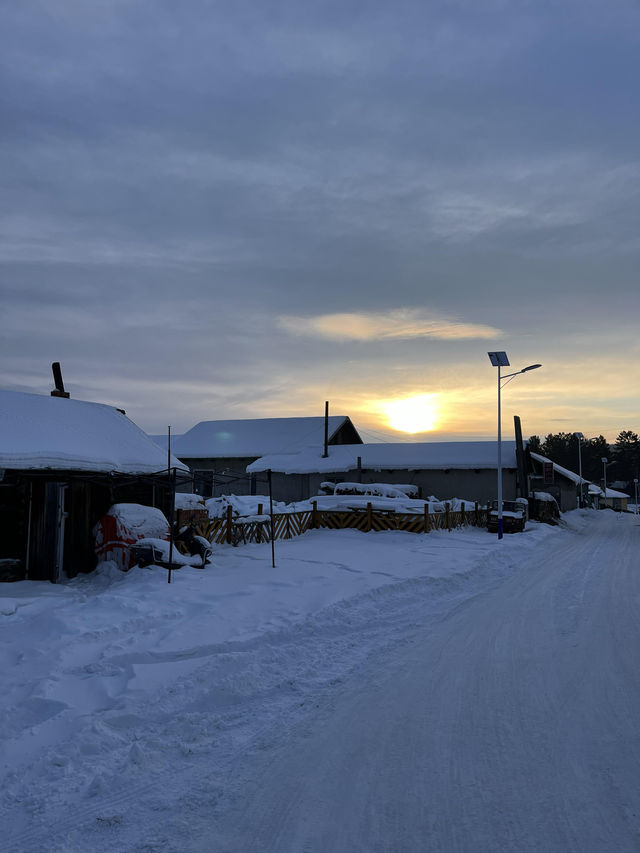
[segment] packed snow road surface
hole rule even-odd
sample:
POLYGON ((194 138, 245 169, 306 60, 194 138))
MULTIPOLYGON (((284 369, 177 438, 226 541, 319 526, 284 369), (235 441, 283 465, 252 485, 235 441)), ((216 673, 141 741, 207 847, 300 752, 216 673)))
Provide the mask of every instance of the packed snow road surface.
POLYGON ((108 568, 65 585, 13 584, 0 589, 1 850, 13 853, 223 853, 343 851, 620 851, 640 849, 637 718, 640 703, 637 552, 640 528, 635 517, 591 512, 571 513, 568 530, 536 525, 499 543, 483 530, 468 529, 428 535, 319 530, 277 546, 277 569, 271 569, 269 546, 217 549, 212 569, 181 569, 169 587, 163 570, 134 570, 126 575, 108 568))
POLYGON ((285 739, 275 755, 264 755, 242 772, 251 781, 239 792, 235 807, 224 819, 219 845, 202 844, 201 850, 296 852, 413 851, 640 851, 640 526, 634 517, 617 517, 610 512, 598 514, 581 534, 545 542, 508 581, 464 603, 444 618, 417 628, 406 644, 397 645, 355 673, 340 695, 285 739))

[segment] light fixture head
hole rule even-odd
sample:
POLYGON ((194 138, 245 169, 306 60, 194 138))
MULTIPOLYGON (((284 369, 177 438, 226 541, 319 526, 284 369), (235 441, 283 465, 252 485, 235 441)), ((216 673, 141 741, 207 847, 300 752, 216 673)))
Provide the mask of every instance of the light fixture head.
POLYGON ((535 364, 527 366, 520 371, 522 373, 536 369, 540 368, 543 365, 539 364, 535 364))

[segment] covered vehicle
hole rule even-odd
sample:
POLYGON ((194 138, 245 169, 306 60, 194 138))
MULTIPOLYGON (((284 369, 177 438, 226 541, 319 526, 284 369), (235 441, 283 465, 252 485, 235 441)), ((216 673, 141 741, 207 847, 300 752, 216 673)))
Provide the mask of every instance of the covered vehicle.
MULTIPOLYGON (((520 498, 513 501, 502 501, 502 510, 503 532, 506 533, 524 532, 527 515, 527 499, 520 498)), ((489 532, 498 532, 498 501, 494 500, 489 503, 487 510, 487 528, 489 532)))

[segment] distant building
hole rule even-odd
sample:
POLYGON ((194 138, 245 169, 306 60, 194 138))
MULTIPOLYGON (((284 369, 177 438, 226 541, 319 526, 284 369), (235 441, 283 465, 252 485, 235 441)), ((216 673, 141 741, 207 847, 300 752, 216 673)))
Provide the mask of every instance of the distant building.
POLYGON ((583 504, 597 508, 602 508, 606 506, 615 510, 626 511, 629 496, 625 493, 608 487, 606 491, 606 498, 601 487, 583 478, 582 481, 577 473, 563 467, 538 453, 531 452, 532 470, 530 477, 531 490, 548 492, 555 498, 561 511, 574 510, 578 505, 581 481, 583 493, 583 504))
POLYGON ((617 511, 627 511, 629 495, 612 488, 607 487, 605 495, 602 487, 592 485, 593 493, 596 499, 596 504, 598 508, 610 508, 617 511))
MULTIPOLYGON (((193 475, 194 491, 207 497, 228 493, 243 494, 256 494, 256 475, 247 475, 247 467, 259 458, 269 454, 288 454, 311 445, 322 455, 324 445, 325 421, 324 417, 298 417, 204 421, 199 423, 186 433, 172 440, 172 452, 189 467, 193 475)), ((328 443, 330 447, 362 444, 362 439, 348 416, 335 416, 328 417, 328 443)), ((274 494, 281 488, 274 483, 274 494)))
MULTIPOLYGON (((441 499, 457 497, 484 504, 497 496, 497 444, 494 440, 473 442, 450 442, 367 444, 331 446, 328 458, 322 458, 322 449, 317 447, 302 449, 295 452, 265 455, 248 466, 248 473, 263 476, 270 468, 274 477, 274 496, 279 500, 293 501, 305 499, 316 494, 323 481, 357 481, 363 483, 413 484, 417 486, 423 497, 434 495, 441 499)), ((502 442, 503 500, 514 500, 519 493, 527 495, 527 484, 518 485, 516 441, 502 442)))

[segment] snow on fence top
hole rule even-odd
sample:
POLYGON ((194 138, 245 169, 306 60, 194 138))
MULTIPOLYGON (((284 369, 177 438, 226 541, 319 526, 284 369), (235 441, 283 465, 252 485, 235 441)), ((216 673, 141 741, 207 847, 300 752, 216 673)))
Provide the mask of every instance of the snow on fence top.
MULTIPOLYGON (((254 473, 270 470, 287 474, 347 472, 357 469, 360 456, 362 469, 375 470, 394 470, 497 469, 497 441, 462 442, 447 442, 342 445, 330 446, 328 458, 322 458, 322 447, 307 448, 295 453, 266 455, 247 466, 247 472, 254 473)), ((517 468, 515 441, 502 442, 502 468, 517 468)))
MULTIPOLYGON (((103 404, 10 391, 0 391, 0 469, 47 469, 142 474, 157 472, 167 468, 167 455, 139 427, 115 408, 103 404)), ((171 465, 181 470, 189 469, 173 456, 171 465)))
MULTIPOLYGON (((300 449, 316 441, 321 454, 324 440, 324 417, 299 417, 295 418, 275 418, 204 421, 197 424, 190 430, 172 441, 172 451, 182 459, 199 458, 254 457, 300 449)), ((348 419, 346 416, 330 416, 329 421, 329 440, 348 419)))

